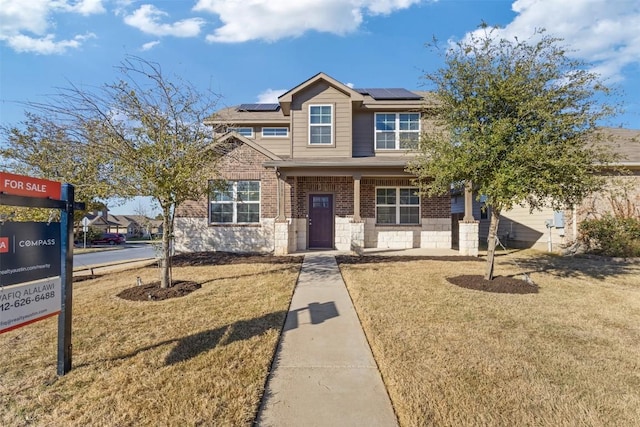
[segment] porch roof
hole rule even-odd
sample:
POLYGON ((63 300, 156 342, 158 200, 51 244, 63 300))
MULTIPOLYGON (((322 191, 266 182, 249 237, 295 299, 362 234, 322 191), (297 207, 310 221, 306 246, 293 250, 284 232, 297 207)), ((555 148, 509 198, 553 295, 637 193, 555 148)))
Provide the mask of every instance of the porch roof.
POLYGON ((299 158, 267 161, 263 163, 263 167, 272 167, 277 169, 285 175, 292 176, 352 176, 356 175, 363 176, 399 176, 404 177, 412 175, 405 171, 409 159, 405 157, 361 157, 357 158, 347 157, 333 157, 331 158, 299 158))

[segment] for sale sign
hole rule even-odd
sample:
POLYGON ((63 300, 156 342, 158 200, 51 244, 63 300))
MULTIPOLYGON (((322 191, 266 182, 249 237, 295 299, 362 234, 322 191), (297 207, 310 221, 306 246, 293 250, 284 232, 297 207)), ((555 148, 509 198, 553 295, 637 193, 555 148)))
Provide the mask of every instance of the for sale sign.
POLYGON ((22 196, 42 198, 49 198, 59 200, 61 197, 61 183, 42 179, 8 173, 4 172, 0 172, 0 191, 7 194, 22 196))
POLYGON ((60 276, 23 284, 10 286, 5 286, 0 289, 0 333, 6 332, 13 329, 59 314, 61 309, 61 279, 60 276))
POLYGON ((61 240, 60 223, 20 222, 7 222, 0 226, 0 287, 33 281, 61 275, 61 240))

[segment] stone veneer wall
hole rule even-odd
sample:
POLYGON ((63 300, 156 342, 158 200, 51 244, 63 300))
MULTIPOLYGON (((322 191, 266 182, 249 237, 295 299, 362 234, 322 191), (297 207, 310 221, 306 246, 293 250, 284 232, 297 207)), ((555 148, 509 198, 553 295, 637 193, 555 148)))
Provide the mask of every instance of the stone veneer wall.
POLYGON ((175 223, 175 252, 221 251, 226 252, 274 252, 275 234, 274 236, 275 223, 273 219, 267 218, 262 219, 260 225, 240 226, 209 226, 207 218, 197 218, 177 217, 175 223))
POLYGON ((375 218, 366 218, 364 224, 364 248, 380 248, 401 249, 416 248, 451 249, 451 222, 450 218, 421 218, 421 225, 376 225, 375 218))
POLYGON ((422 218, 422 230, 420 234, 420 248, 443 249, 450 249, 452 244, 451 233, 451 218, 422 218))

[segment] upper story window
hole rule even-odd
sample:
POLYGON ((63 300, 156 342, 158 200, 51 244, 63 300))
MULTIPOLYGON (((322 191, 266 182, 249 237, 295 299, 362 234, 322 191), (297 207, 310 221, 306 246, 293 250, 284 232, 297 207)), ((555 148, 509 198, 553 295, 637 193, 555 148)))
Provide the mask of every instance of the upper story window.
POLYGON ((309 105, 309 145, 329 145, 333 143, 333 105, 309 105))
POLYGON ((236 127, 232 128, 228 128, 228 131, 233 131, 238 133, 243 136, 250 138, 254 138, 254 131, 252 127, 236 127))
POLYGON ((413 188, 391 187, 392 188, 376 188, 376 223, 381 224, 419 224, 420 220, 420 199, 417 188, 413 188))
POLYGON ((209 217, 211 223, 258 223, 260 220, 260 181, 227 181, 227 187, 223 190, 213 189, 210 194, 210 202, 209 217))
POLYGON ((263 127, 262 130, 262 137, 268 138, 269 137, 288 137, 288 128, 284 127, 263 127))
POLYGON ((420 113, 375 113, 375 146, 376 150, 390 150, 409 149, 415 147, 419 139, 420 131, 420 113))

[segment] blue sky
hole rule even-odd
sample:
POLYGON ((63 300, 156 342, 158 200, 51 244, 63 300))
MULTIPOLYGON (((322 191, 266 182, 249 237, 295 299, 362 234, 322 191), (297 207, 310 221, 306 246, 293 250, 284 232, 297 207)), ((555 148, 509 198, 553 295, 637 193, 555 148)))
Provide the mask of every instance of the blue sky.
MULTIPOLYGON (((621 89, 626 112, 611 124, 640 130, 640 0, 225 0, 0 0, 0 124, 18 124, 24 117, 23 101, 43 101, 59 87, 74 85, 99 85, 113 81, 119 76, 115 68, 128 54, 159 63, 167 76, 179 75, 203 90, 210 89, 221 95, 220 107, 251 102, 274 102, 276 96, 321 71, 343 82, 360 87, 404 87, 408 89, 426 89, 420 76, 441 66, 440 59, 424 46, 435 36, 442 41, 462 39, 482 22, 503 27, 504 36, 526 38, 537 28, 546 28, 548 32, 564 39, 575 57, 592 63, 597 72, 621 89)), ((138 203, 112 208, 113 213, 131 213, 138 203)))

